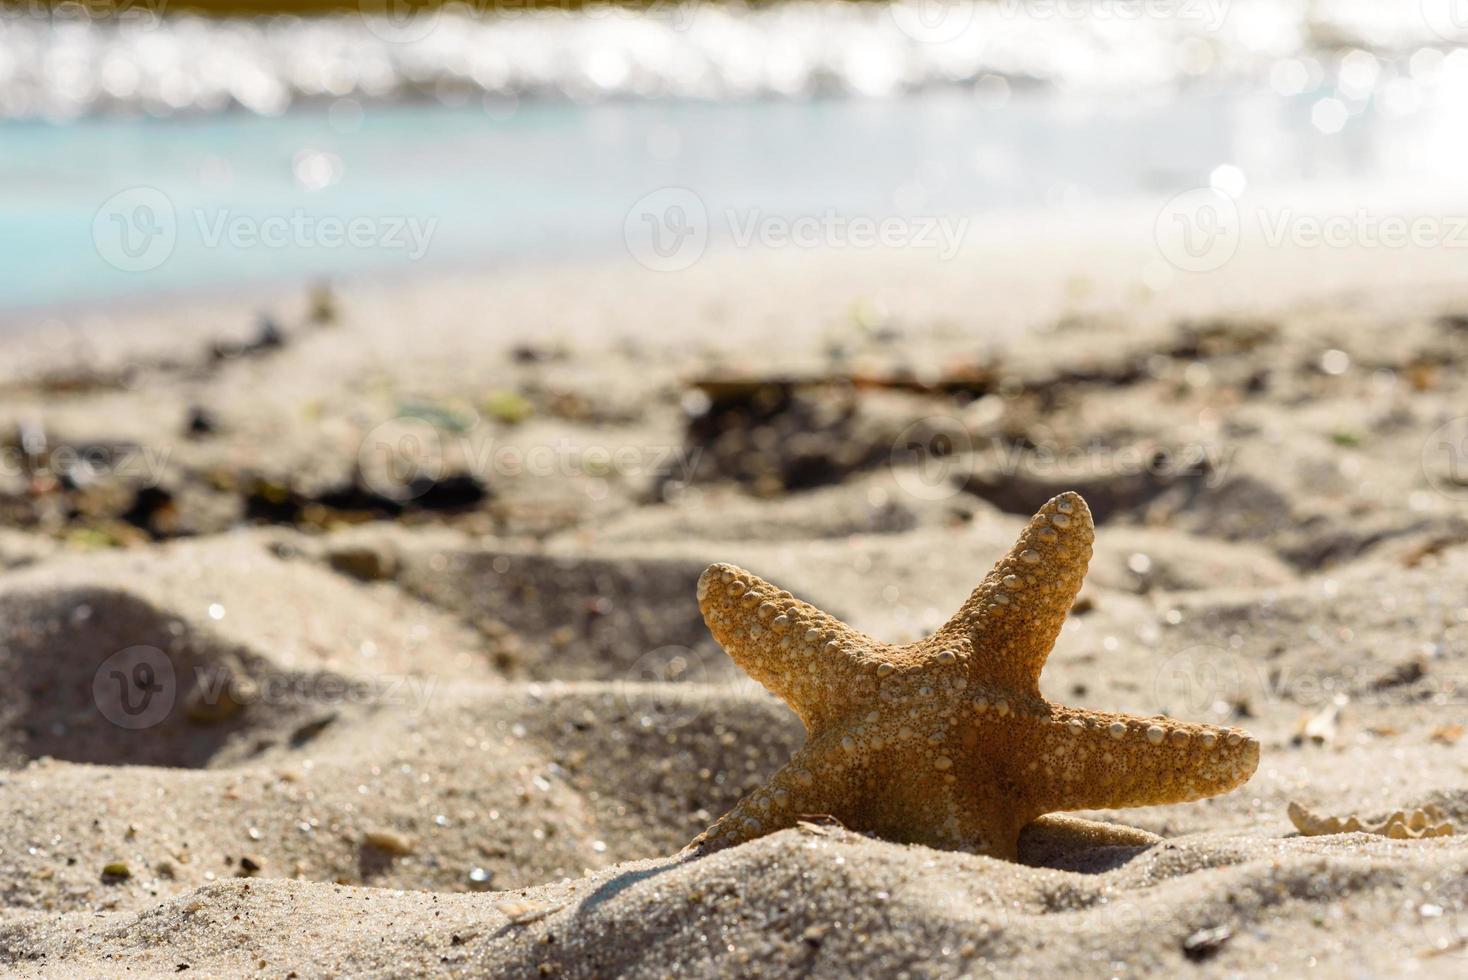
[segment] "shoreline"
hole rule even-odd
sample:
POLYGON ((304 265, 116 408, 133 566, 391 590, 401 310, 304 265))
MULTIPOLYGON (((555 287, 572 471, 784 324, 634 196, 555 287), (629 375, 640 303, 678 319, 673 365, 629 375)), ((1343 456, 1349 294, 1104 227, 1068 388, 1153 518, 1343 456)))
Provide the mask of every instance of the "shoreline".
POLYGON ((0 320, 0 348, 13 349, 61 330, 107 347, 156 346, 166 337, 202 342, 221 321, 253 321, 255 313, 293 314, 316 281, 358 298, 360 307, 406 314, 418 305, 444 313, 470 302, 486 314, 509 318, 538 296, 555 296, 551 320, 581 326, 555 338, 564 342, 691 336, 688 313, 741 301, 768 330, 778 301, 792 303, 792 317, 819 332, 805 315, 818 306, 828 321, 868 302, 876 312, 895 306, 883 297, 901 295, 915 327, 961 322, 982 303, 1007 324, 991 339, 1005 341, 1021 326, 1041 327, 1070 315, 1101 315, 1135 308, 1164 319, 1214 310, 1240 314, 1315 301, 1333 301, 1353 291, 1428 290, 1452 296, 1459 278, 1458 259, 1468 252, 1468 194, 1431 186, 1361 197, 1354 181, 1301 194, 1299 188, 1247 194, 1238 200, 1237 249, 1224 258, 1205 256, 1202 272, 1187 269, 1189 258, 1163 237, 1170 201, 1152 197, 1052 209, 1003 209, 962 216, 964 239, 952 258, 925 248, 736 247, 714 239, 686 269, 648 270, 624 247, 599 255, 464 261, 386 275, 371 273, 219 289, 205 286, 171 294, 7 313, 0 320), (1384 246, 1371 239, 1382 219, 1401 220, 1410 239, 1401 247, 1384 246), (1434 222, 1435 244, 1413 247, 1410 223, 1419 216, 1434 222), (628 328, 639 306, 671 315, 666 326, 644 321, 628 328), (1346 240, 1332 245, 1332 231, 1346 240), (1309 266, 1308 278, 1293 274, 1309 266))

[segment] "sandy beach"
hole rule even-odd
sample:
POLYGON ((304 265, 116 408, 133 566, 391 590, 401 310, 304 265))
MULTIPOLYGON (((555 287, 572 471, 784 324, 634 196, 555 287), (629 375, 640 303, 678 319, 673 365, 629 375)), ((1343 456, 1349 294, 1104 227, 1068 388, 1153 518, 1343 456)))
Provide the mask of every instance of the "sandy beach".
POLYGON ((1068 217, 994 216, 946 263, 929 254, 715 252, 676 276, 615 262, 292 291, 249 305, 195 303, 37 323, 0 341, 0 970, 16 976, 1098 976, 1459 976, 1468 965, 1468 587, 1464 398, 1468 391, 1468 289, 1453 251, 1287 248, 1246 241, 1228 265, 1204 275, 1161 269, 1146 208, 1068 217), (1247 729, 1263 743, 1257 773, 1238 790, 1197 803, 1078 814, 1139 831, 1110 842, 1039 824, 1020 838, 1020 862, 888 842, 819 818, 702 858, 679 851, 802 746, 800 720, 724 656, 700 616, 694 585, 709 562, 736 562, 883 641, 915 641, 943 624, 1043 502, 1066 489, 1082 493, 1096 517, 1095 558, 1041 681, 1045 695, 1066 704, 1247 729), (1364 831, 1303 835, 1288 814, 1293 802, 1322 817, 1450 823, 1456 834, 1409 839, 1364 831))

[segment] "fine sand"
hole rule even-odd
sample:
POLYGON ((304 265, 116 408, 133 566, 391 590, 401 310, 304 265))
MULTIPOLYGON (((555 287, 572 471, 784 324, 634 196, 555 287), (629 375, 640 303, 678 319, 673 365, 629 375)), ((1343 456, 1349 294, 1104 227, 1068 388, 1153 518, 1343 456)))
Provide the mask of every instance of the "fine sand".
POLYGON ((656 276, 621 264, 340 289, 332 296, 69 320, 5 342, 0 379, 0 973, 52 976, 787 976, 1463 975, 1468 960, 1468 465, 1461 457, 1468 390, 1468 293, 1443 257, 1246 249, 1222 272, 1142 286, 1146 249, 1127 230, 994 226, 953 264, 895 255, 713 255, 683 275, 656 276), (1082 815, 1143 830, 1127 847, 1055 831, 1026 834, 1019 864, 875 840, 820 819, 696 861, 677 852, 801 745, 800 722, 729 663, 701 625, 693 585, 707 562, 735 561, 886 641, 916 639, 945 621, 1045 498, 1068 488, 1085 494, 1099 520, 1092 571, 1041 682, 1047 697, 1076 705, 1241 726, 1264 744, 1257 775, 1234 793, 1194 804, 1082 815), (1287 815, 1290 802, 1363 822, 1434 805, 1461 834, 1408 841, 1361 833, 1301 837, 1287 815))

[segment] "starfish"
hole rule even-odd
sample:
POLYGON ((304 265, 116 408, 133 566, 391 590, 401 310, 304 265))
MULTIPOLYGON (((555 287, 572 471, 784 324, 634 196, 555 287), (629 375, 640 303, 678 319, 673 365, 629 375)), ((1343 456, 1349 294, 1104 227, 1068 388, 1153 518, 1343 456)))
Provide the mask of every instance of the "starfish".
POLYGON ((1047 502, 952 619, 929 638, 907 645, 880 643, 735 565, 711 564, 696 585, 699 606, 712 635, 738 665, 792 708, 805 724, 808 739, 792 760, 691 843, 694 852, 716 851, 793 825, 803 816, 821 814, 889 840, 1017 859, 1020 831, 1043 815, 1060 811, 1188 802, 1227 791, 1245 782, 1258 766, 1259 742, 1240 730, 1062 706, 1040 695, 1041 670, 1081 585, 1092 550, 1094 527, 1089 509, 1080 495, 1068 491, 1047 502))

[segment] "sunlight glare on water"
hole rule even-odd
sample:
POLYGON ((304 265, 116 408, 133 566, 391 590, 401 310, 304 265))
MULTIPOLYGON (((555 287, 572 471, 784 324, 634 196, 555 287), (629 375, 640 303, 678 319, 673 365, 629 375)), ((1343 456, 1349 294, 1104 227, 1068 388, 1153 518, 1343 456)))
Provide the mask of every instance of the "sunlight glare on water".
POLYGON ((975 213, 996 208, 1066 208, 1097 201, 1174 195, 1195 188, 1256 190, 1357 180, 1380 186, 1455 178, 1468 143, 1468 55, 1452 4, 1383 4, 1345 0, 1179 0, 1174 5, 1117 0, 1021 0, 883 5, 799 1, 755 8, 703 4, 526 12, 497 19, 454 6, 395 21, 359 16, 240 18, 157 17, 144 0, 111 18, 86 21, 70 9, 0 18, 0 200, 7 233, 0 243, 0 310, 196 288, 421 268, 426 263, 473 264, 607 255, 621 244, 629 206, 660 188, 693 188, 710 215, 758 207, 767 215, 975 213), (232 247, 230 222, 350 220, 360 216, 418 222, 431 240, 421 249, 232 247), (176 231, 167 263, 142 277, 99 257, 93 224, 119 194, 176 231))
POLYGON ((1435 17, 1435 0, 1399 5, 1337 0, 1185 0, 1172 4, 1109 0, 1009 0, 885 5, 802 1, 761 7, 655 3, 642 12, 603 5, 576 12, 550 10, 497 17, 454 5, 398 21, 372 16, 206 20, 181 14, 159 19, 154 0, 139 0, 111 17, 88 22, 64 4, 53 15, 0 17, 0 116, 67 118, 98 111, 209 112, 232 106, 271 115, 298 103, 353 96, 368 102, 423 98, 455 105, 481 94, 588 101, 618 96, 715 98, 836 94, 885 96, 999 76, 1018 83, 1117 91, 1267 79, 1289 62, 1331 75, 1350 97, 1363 97, 1398 73, 1386 65, 1459 39, 1451 4, 1435 17))

